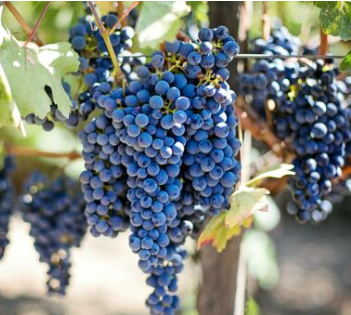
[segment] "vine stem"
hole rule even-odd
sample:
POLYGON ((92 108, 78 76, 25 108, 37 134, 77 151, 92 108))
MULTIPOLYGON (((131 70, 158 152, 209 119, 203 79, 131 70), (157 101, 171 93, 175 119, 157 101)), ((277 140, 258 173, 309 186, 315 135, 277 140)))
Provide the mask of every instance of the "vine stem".
POLYGON ((6 144, 4 145, 6 152, 14 156, 38 157, 55 158, 66 158, 70 160, 75 160, 81 158, 81 154, 75 151, 70 152, 66 153, 58 153, 39 150, 21 146, 6 144))
POLYGON ((269 127, 258 115, 254 110, 247 105, 243 97, 239 96, 235 105, 239 121, 243 130, 249 130, 254 138, 261 141, 265 142, 268 147, 279 157, 283 157, 287 161, 291 160, 292 155, 286 143, 278 138, 269 127))
POLYGON ((345 168, 344 166, 342 177, 342 179, 347 179, 351 174, 351 166, 346 166, 345 168))
POLYGON ((246 265, 243 250, 243 244, 241 241, 240 248, 240 249, 238 261, 238 266, 237 277, 236 282, 237 282, 235 298, 234 313, 234 315, 244 315, 245 311, 245 303, 246 281, 246 265))
POLYGON ((121 16, 109 31, 109 35, 111 35, 118 27, 121 23, 123 25, 122 23, 123 21, 129 14, 139 3, 141 1, 134 1, 131 5, 121 16))
MULTIPOLYGON (((234 311, 234 315, 244 315, 245 309, 246 285, 246 265, 244 257, 243 248, 244 246, 242 240, 240 244, 237 275, 236 282, 236 289, 234 311)), ((242 171, 241 174, 241 185, 243 185, 250 179, 251 175, 251 161, 252 139, 252 135, 249 130, 245 130, 244 132, 242 145, 241 156, 242 171)))
POLYGON ((47 11, 48 7, 50 3, 50 1, 47 1, 45 4, 45 5, 32 31, 27 40, 24 44, 24 47, 26 47, 31 40, 32 42, 32 40, 37 32, 47 11))
POLYGON ((123 1, 117 1, 117 11, 118 19, 120 22, 122 26, 122 27, 127 26, 127 20, 125 20, 127 19, 121 20, 122 15, 123 17, 124 11, 124 6, 123 1))
POLYGON ((270 35, 271 24, 270 17, 268 13, 268 8, 269 4, 268 1, 263 1, 262 4, 262 35, 264 40, 268 40, 268 39, 270 35))
POLYGON ((318 52, 321 55, 326 55, 328 50, 328 37, 323 31, 321 25, 320 28, 320 44, 318 52))
MULTIPOLYGON (((4 3, 7 8, 15 18, 18 22, 28 37, 33 33, 32 29, 24 19, 20 13, 13 4, 9 1, 5 1, 4 3)), ((43 44, 43 43, 37 35, 36 38, 35 42, 40 46, 44 45, 43 44)))
POLYGON ((89 7, 94 16, 97 26, 101 35, 102 36, 105 43, 111 59, 114 69, 116 79, 118 83, 122 83, 124 80, 124 75, 122 71, 118 62, 117 57, 113 48, 110 38, 110 34, 108 30, 106 29, 102 23, 99 15, 95 8, 94 3, 91 1, 87 1, 89 7))

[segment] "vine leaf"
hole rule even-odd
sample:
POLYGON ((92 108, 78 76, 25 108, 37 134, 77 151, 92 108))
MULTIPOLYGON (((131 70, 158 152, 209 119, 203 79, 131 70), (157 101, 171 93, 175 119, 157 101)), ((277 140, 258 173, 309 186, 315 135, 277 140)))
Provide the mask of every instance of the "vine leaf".
POLYGON ((139 34, 139 43, 141 48, 149 47, 152 48, 157 48, 160 43, 167 40, 170 41, 174 40, 181 24, 181 18, 189 12, 189 8, 185 1, 160 1, 156 3, 145 1, 142 6, 136 27, 136 33, 139 34))
POLYGON ((350 2, 344 1, 316 1, 315 5, 321 9, 320 14, 320 20, 322 29, 325 34, 329 35, 340 36, 342 40, 351 40, 351 6, 350 2))
POLYGON ((289 176, 294 175, 296 174, 292 171, 294 167, 292 164, 286 164, 282 163, 284 164, 275 165, 268 168, 261 172, 256 176, 252 179, 246 183, 246 186, 250 186, 250 187, 259 185, 263 179, 270 178, 281 178, 285 176, 289 176))
POLYGON ((23 122, 18 108, 13 98, 10 87, 1 63, 0 64, 0 128, 7 125, 11 125, 16 127, 20 131, 23 136, 27 135, 26 134, 23 122))
POLYGON ((239 190, 238 190, 232 195, 230 200, 231 204, 230 211, 226 212, 225 221, 225 228, 231 228, 238 225, 242 225, 247 217, 253 214, 256 210, 260 210, 265 208, 267 204, 265 196, 269 194, 269 190, 262 188, 254 188, 245 186, 241 186, 239 190))
POLYGON ((0 61, 12 92, 12 96, 23 118, 31 113, 33 113, 43 119, 50 111, 51 99, 45 90, 45 87, 49 87, 52 92, 52 97, 54 102, 65 117, 69 116, 71 103, 67 95, 62 86, 62 76, 69 72, 76 72, 79 67, 78 55, 71 49, 69 43, 58 43, 45 46, 39 48, 33 44, 24 48, 8 30, 0 26, 0 36, 1 40, 0 61))
POLYGON ((346 56, 345 56, 340 65, 339 68, 342 71, 351 71, 351 52, 350 50, 346 56))
POLYGON ((222 252, 226 247, 227 242, 234 236, 240 234, 241 229, 238 225, 231 228, 230 229, 225 227, 225 219, 226 213, 221 213, 221 214, 211 219, 202 232, 198 240, 198 249, 207 244, 211 244, 218 252, 222 252))
POLYGON ((226 212, 224 212, 217 216, 213 217, 205 227, 198 240, 198 248, 210 243, 219 252, 223 251, 226 247, 227 242, 234 236, 239 235, 241 231, 241 226, 248 227, 251 225, 253 212, 263 208, 266 206, 265 197, 270 192, 263 188, 254 188, 245 186, 241 186, 239 190, 234 193, 231 198, 231 208, 226 212))
POLYGON ((264 211, 268 210, 268 202, 266 197, 270 192, 264 188, 257 187, 263 179, 270 178, 278 178, 296 174, 291 170, 295 167, 290 164, 282 164, 270 167, 252 179, 244 185, 240 186, 238 190, 234 192, 230 199, 230 209, 212 218, 208 223, 202 232, 198 240, 198 249, 205 245, 210 244, 220 252, 224 250, 228 241, 234 236, 240 234, 242 226, 247 227, 251 226, 253 214, 257 211, 264 211))

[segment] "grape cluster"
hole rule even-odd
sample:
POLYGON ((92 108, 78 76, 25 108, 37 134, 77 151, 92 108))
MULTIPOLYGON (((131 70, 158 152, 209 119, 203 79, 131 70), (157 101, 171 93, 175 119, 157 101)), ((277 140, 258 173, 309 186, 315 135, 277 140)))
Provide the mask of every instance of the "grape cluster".
POLYGON ((284 27, 274 27, 268 41, 259 38, 254 41, 253 48, 253 53, 272 55, 272 58, 262 59, 253 64, 251 73, 245 73, 240 76, 240 95, 244 95, 248 100, 250 104, 262 117, 266 118, 267 100, 274 99, 287 92, 290 86, 290 82, 297 80, 296 69, 298 65, 295 60, 291 60, 285 61, 278 57, 274 57, 274 55, 285 55, 298 54, 300 51, 300 42, 298 38, 290 34, 288 30, 284 27))
POLYGON ((57 177, 51 182, 44 174, 35 171, 26 182, 24 187, 25 191, 22 197, 22 203, 21 210, 23 215, 23 219, 30 224, 30 234, 35 240, 35 248, 39 254, 41 262, 46 263, 49 267, 47 284, 49 293, 65 294, 66 288, 69 282, 70 275, 69 270, 71 266, 70 257, 70 249, 73 247, 79 247, 86 231, 86 220, 84 214, 85 203, 81 192, 78 183, 64 176, 57 177))
MULTIPOLYGON (((108 53, 106 45, 91 15, 87 15, 77 24, 70 29, 70 36, 69 40, 74 50, 80 55, 80 67, 77 74, 85 87, 79 92, 77 100, 72 96, 69 85, 64 83, 66 91, 72 99, 72 111, 69 119, 65 122, 68 127, 73 127, 78 125, 79 121, 86 121, 89 115, 96 107, 101 108, 94 101, 93 95, 100 84, 103 83, 115 84, 112 75, 113 65, 108 53)), ((133 27, 125 26, 110 35, 110 40, 122 71, 128 81, 136 78, 136 68, 145 63, 145 58, 140 54, 133 55, 129 50, 132 46, 132 39, 134 35, 133 27)), ((111 29, 118 19, 116 15, 111 13, 102 17, 101 20, 107 30, 111 29)))
POLYGON ((288 212, 296 215, 299 221, 304 222, 311 220, 317 222, 325 219, 333 208, 326 198, 333 188, 333 180, 341 177, 346 155, 346 145, 351 139, 350 123, 351 113, 350 108, 343 108, 343 99, 338 91, 336 83, 337 69, 328 68, 328 64, 321 60, 317 60, 312 66, 302 67, 299 72, 300 84, 295 86, 297 92, 293 100, 288 101, 284 100, 279 107, 279 114, 283 116, 276 118, 276 126, 280 135, 290 134, 292 147, 296 150, 297 157, 294 162, 296 175, 291 180, 291 187, 293 191, 294 200, 288 206, 288 212))
MULTIPOLYGON (((294 60, 284 60, 274 57, 268 60, 261 60, 252 66, 253 73, 243 75, 241 79, 243 94, 253 107, 264 117, 267 110, 271 110, 270 114, 273 118, 276 134, 288 143, 295 152, 297 156, 293 162, 295 169, 296 175, 291 178, 290 185, 293 195, 293 199, 288 206, 288 213, 295 215, 299 222, 319 222, 325 219, 332 210, 332 205, 327 197, 333 191, 333 180, 340 178, 346 157, 346 149, 349 145, 351 137, 350 124, 351 113, 345 98, 347 91, 347 84, 337 80, 338 70, 334 67, 332 59, 312 61, 306 63, 294 60), (268 108, 269 102, 272 107, 268 108)), ((264 47, 264 41, 259 41, 259 52, 277 54, 279 50, 267 42, 264 47)), ((286 51, 283 55, 294 53, 293 49, 288 50, 288 46, 298 48, 293 45, 295 42, 291 36, 286 36, 286 40, 281 40, 277 45, 287 42, 283 47, 286 51)))
POLYGON ((14 164, 12 156, 6 156, 4 160, 4 164, 2 169, 0 171, 0 261, 3 257, 5 252, 6 246, 10 243, 7 236, 9 228, 9 224, 15 205, 15 192, 14 187, 12 181, 10 177, 14 169, 14 164))
POLYGON ((99 85, 92 98, 104 109, 103 115, 91 122, 80 136, 84 148, 83 155, 88 169, 81 174, 86 202, 101 205, 103 198, 108 197, 114 184, 122 181, 128 200, 118 204, 130 210, 115 210, 111 200, 105 211, 106 216, 92 222, 100 234, 113 230, 112 213, 123 222, 128 217, 132 233, 129 238, 129 246, 139 257, 139 267, 149 275, 148 282, 155 289, 146 302, 153 314, 174 314, 179 305, 178 297, 174 293, 177 288, 177 275, 183 268, 183 260, 187 254, 182 246, 187 235, 191 235, 198 230, 208 215, 214 215, 229 208, 229 198, 239 178, 240 165, 235 158, 240 147, 235 131, 237 124, 233 106, 236 96, 227 83, 229 72, 226 67, 239 50, 237 43, 229 34, 226 27, 221 26, 216 29, 200 29, 198 44, 177 41, 165 45, 166 52, 154 52, 149 64, 142 66, 137 70, 138 80, 131 81, 126 89, 110 89, 109 85, 99 85), (113 164, 121 167, 120 177, 113 178, 112 171, 113 164), (119 139, 110 143, 110 137, 119 139), (116 160, 111 161, 112 155, 116 160))

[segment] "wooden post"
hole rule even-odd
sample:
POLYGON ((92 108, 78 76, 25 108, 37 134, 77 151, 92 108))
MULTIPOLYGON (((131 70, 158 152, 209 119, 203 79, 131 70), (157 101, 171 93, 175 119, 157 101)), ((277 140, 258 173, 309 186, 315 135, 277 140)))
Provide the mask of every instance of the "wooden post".
MULTIPOLYGON (((235 237, 229 242, 225 251, 219 254, 209 245, 200 250, 200 260, 202 268, 202 280, 199 291, 198 300, 198 310, 200 315, 233 315, 234 311, 234 306, 236 283, 241 237, 235 237)), ((243 28, 247 29, 248 25, 245 16, 248 16, 247 11, 248 8, 244 2, 226 1, 209 1, 210 13, 209 11, 211 27, 216 27, 224 24, 229 30, 231 35, 237 39, 241 48, 241 52, 247 51, 246 39, 243 35, 243 28), (240 22, 240 17, 244 18, 240 22)), ((236 58, 231 64, 229 69, 231 74, 229 82, 233 90, 238 90, 238 62, 236 58)))

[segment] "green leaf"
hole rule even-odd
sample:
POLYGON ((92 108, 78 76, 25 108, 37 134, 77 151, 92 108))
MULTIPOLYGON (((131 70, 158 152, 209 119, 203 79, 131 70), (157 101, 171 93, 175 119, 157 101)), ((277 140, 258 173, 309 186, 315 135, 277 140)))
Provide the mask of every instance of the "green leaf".
POLYGON ((351 40, 351 6, 350 2, 344 1, 318 1, 314 4, 321 9, 320 14, 321 27, 322 27, 324 33, 328 35, 340 36, 344 40, 351 40))
POLYGON ((206 1, 188 1, 187 3, 191 8, 191 16, 188 17, 192 19, 193 19, 199 24, 204 23, 208 23, 209 19, 208 13, 209 9, 208 2, 206 1))
POLYGON ((266 195, 269 194, 269 191, 263 188, 254 188, 242 186, 230 197, 230 203, 231 205, 229 211, 225 213, 225 225, 227 228, 231 228, 237 225, 242 225, 245 220, 255 211, 263 208, 267 205, 266 200, 266 195))
POLYGON ((0 62, 0 128, 7 125, 11 126, 15 126, 21 133, 24 137, 26 134, 24 126, 21 115, 15 102, 13 99, 9 83, 8 82, 4 71, 0 62))
POLYGON ((248 298, 247 303, 246 301, 245 315, 258 315, 260 314, 260 310, 259 306, 256 301, 252 298, 248 298))
POLYGON ((351 71, 351 52, 350 50, 346 56, 345 56, 340 65, 339 68, 342 71, 351 71))
POLYGON ((139 43, 141 48, 149 47, 152 48, 157 48, 159 44, 166 40, 170 41, 174 40, 181 24, 181 18, 186 15, 189 11, 186 1, 165 1, 153 2, 145 1, 141 8, 136 28, 136 32, 138 35, 139 43))
POLYGON ((17 105, 23 117, 31 113, 43 118, 50 112, 51 99, 45 91, 46 86, 51 89, 53 100, 64 116, 68 117, 71 105, 69 98, 63 88, 61 83, 62 77, 65 73, 77 71, 79 66, 78 55, 70 48, 70 43, 60 43, 44 46, 39 48, 34 45, 30 45, 25 48, 12 36, 10 32, 2 27, 0 27, 0 32, 2 36, 0 59, 2 65, 12 92, 13 99, 17 105))
POLYGON ((290 171, 295 167, 293 165, 289 164, 278 164, 280 165, 275 165, 266 169, 258 174, 258 175, 245 184, 250 187, 259 185, 262 180, 268 178, 281 178, 285 176, 295 175, 294 171, 290 171))

